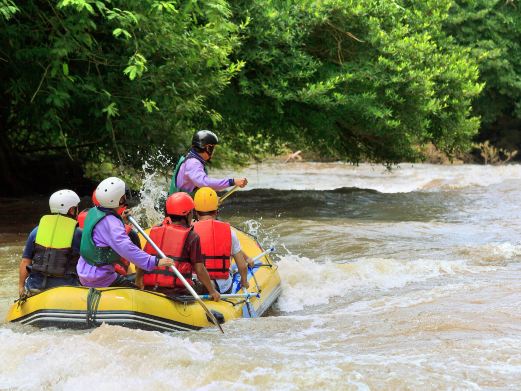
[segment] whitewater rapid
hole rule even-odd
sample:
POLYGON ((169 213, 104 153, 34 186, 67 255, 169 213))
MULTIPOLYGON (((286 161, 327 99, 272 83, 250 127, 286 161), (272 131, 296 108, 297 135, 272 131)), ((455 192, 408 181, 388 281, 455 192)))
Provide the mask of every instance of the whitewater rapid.
MULTIPOLYGON (((256 164, 237 173, 230 170, 212 171, 214 176, 248 176, 250 187, 229 197, 220 217, 257 236, 264 246, 277 246, 276 258, 284 293, 265 318, 251 320, 243 319, 225 324, 225 336, 211 329, 200 332, 158 333, 108 326, 86 331, 43 329, 5 324, 0 327, 0 389, 49 390, 133 389, 239 390, 516 389, 521 380, 521 208, 521 165, 498 166, 401 164, 390 171, 381 166, 363 164, 356 166, 340 163, 256 164)), ((16 298, 17 269, 25 237, 34 223, 26 221, 13 224, 12 219, 0 221, 0 316, 4 316, 8 305, 16 298)), ((141 206, 135 213, 150 225, 161 220, 160 202, 165 196, 165 180, 149 170, 145 177, 141 206)), ((26 200, 5 200, 3 208, 29 206, 26 200)), ((33 222, 45 208, 44 198, 34 209, 33 222)))

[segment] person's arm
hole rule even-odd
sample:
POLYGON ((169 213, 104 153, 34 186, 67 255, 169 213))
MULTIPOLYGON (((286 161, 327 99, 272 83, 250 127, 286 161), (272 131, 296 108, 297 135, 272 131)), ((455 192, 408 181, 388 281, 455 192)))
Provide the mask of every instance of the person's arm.
POLYGON ((98 223, 96 229, 100 228, 104 230, 104 238, 107 244, 119 255, 133 263, 137 266, 147 271, 151 271, 157 266, 169 266, 173 265, 173 260, 166 258, 162 259, 148 254, 132 243, 128 235, 126 234, 124 226, 119 219, 114 216, 109 215, 98 223))
POLYGON ((189 235, 188 250, 189 257, 192 264, 199 280, 205 287, 209 293, 212 297, 214 301, 220 301, 220 294, 216 290, 211 280, 203 261, 200 244, 200 238, 195 232, 191 231, 189 235))
POLYGON ((29 273, 26 267, 32 265, 32 259, 34 255, 34 245, 37 231, 37 227, 32 230, 27 239, 23 252, 22 259, 19 266, 19 293, 21 297, 25 290, 24 285, 29 273))
POLYGON ((27 258, 22 258, 22 259, 19 266, 19 295, 21 296, 25 291, 25 281, 30 273, 27 270, 27 266, 31 265, 32 264, 32 260, 27 258))
POLYGON ((241 277, 241 286, 247 289, 249 288, 248 278, 247 280, 248 265, 246 259, 247 257, 243 251, 242 250, 237 253, 233 255, 233 257, 237 265, 240 277, 241 277))
POLYGON ((184 164, 186 165, 185 170, 185 174, 193 185, 198 188, 205 187, 209 187, 217 191, 223 190, 235 184, 234 179, 217 179, 211 178, 205 173, 204 169, 203 164, 196 159, 188 159, 184 164))
POLYGON ((197 263, 195 266, 195 271, 199 280, 205 287, 209 293, 212 297, 214 301, 218 301, 220 300, 220 296, 219 292, 217 292, 211 280, 206 268, 203 263, 197 263))
POLYGON ((239 274, 241 278, 241 286, 245 288, 249 288, 249 284, 247 278, 247 271, 248 273, 247 264, 247 257, 241 248, 239 240, 234 230, 232 228, 231 233, 231 253, 235 261, 238 268, 239 274))

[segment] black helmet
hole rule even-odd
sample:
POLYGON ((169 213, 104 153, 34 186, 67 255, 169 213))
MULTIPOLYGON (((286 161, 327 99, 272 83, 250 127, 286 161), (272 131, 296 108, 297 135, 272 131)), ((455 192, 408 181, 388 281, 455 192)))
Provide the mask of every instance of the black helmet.
POLYGON ((218 138, 216 134, 208 130, 199 130, 193 135, 192 142, 192 146, 201 151, 206 150, 206 146, 211 145, 215 145, 219 143, 218 138))

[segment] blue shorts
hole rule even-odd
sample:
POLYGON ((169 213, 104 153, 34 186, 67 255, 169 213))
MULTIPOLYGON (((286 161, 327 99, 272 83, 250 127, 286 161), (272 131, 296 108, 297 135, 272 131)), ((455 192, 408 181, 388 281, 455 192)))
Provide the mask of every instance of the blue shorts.
POLYGON ((51 288, 61 286, 79 286, 80 284, 78 277, 74 275, 69 275, 62 277, 56 277, 46 276, 41 273, 36 272, 34 273, 30 273, 24 284, 27 291, 35 293, 51 288))

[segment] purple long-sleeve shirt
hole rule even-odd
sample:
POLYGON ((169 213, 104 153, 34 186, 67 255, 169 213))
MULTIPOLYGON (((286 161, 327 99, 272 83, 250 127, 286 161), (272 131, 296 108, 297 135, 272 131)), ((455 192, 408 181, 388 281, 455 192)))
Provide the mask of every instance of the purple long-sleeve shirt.
POLYGON ((190 150, 189 156, 181 166, 178 173, 176 183, 177 187, 183 191, 190 193, 196 188, 209 187, 217 191, 223 190, 234 185, 233 179, 215 179, 208 177, 204 170, 205 161, 196 153, 190 150))
MULTIPOLYGON (((102 247, 110 247, 121 256, 143 269, 150 271, 156 266, 156 257, 146 253, 132 243, 129 237, 125 232, 125 228, 121 220, 116 217, 111 215, 107 215, 95 225, 93 232, 93 240, 95 245, 102 247)), ((80 257, 77 266, 77 271, 81 284, 90 287, 106 287, 111 285, 118 276, 113 265, 94 266, 87 263, 82 256, 80 257)))

